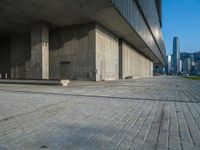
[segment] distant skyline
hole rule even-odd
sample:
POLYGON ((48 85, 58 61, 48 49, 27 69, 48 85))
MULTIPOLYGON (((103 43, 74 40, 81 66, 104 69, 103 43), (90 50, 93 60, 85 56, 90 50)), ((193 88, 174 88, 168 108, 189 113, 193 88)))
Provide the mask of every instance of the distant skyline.
POLYGON ((180 46, 181 52, 193 52, 200 51, 200 0, 163 0, 163 34, 166 46, 166 50, 167 54, 172 54, 173 48, 173 38, 174 36, 178 36, 180 41, 180 46))

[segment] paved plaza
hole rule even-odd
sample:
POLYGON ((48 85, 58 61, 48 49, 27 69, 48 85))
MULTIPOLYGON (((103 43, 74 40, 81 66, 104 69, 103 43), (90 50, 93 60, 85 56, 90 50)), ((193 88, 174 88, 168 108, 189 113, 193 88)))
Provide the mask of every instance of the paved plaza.
POLYGON ((97 82, 73 82, 69 87, 53 86, 26 85, 6 84, 0 84, 0 150, 38 150, 42 149, 59 150, 68 150, 72 149, 79 150, 114 150, 112 149, 122 150, 135 149, 133 150, 147 149, 145 150, 164 149, 177 150, 182 149, 187 150, 200 149, 200 81, 195 81, 177 77, 154 77, 140 79, 113 81, 96 83, 97 82))

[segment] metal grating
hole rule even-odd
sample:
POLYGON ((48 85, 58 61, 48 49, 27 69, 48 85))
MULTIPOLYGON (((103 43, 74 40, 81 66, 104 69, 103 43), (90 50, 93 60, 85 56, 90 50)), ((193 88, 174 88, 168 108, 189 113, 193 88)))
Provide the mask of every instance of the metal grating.
POLYGON ((157 53, 161 53, 164 57, 159 59, 164 59, 165 53, 165 47, 162 33, 157 10, 155 0, 138 0, 140 1, 134 0, 109 0, 117 10, 124 18, 137 32, 146 43, 153 52, 158 56, 160 55, 157 53))

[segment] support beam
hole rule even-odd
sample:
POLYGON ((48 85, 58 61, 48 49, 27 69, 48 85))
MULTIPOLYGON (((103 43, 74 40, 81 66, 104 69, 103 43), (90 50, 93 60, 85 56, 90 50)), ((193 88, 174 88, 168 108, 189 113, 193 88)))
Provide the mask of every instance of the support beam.
POLYGON ((40 22, 36 22, 38 23, 33 23, 31 26, 31 67, 32 65, 31 69, 32 79, 49 79, 49 25, 48 23, 40 22))

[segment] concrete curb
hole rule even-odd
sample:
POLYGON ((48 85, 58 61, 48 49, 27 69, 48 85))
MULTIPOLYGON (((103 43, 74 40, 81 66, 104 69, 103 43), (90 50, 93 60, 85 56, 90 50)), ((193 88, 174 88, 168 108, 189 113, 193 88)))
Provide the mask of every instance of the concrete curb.
POLYGON ((27 80, 19 79, 21 80, 11 79, 0 79, 0 83, 7 84, 25 84, 40 85, 57 85, 68 86, 70 82, 70 80, 27 80))

